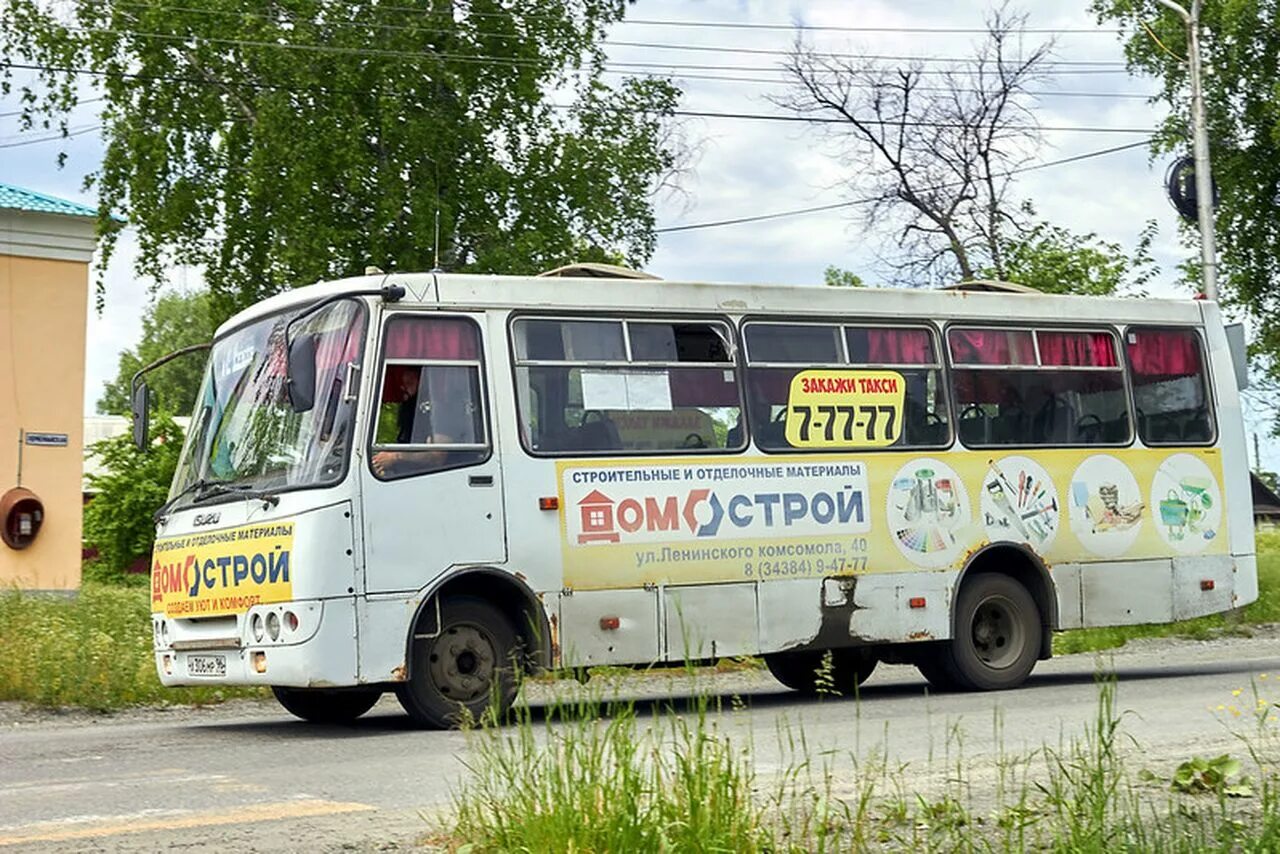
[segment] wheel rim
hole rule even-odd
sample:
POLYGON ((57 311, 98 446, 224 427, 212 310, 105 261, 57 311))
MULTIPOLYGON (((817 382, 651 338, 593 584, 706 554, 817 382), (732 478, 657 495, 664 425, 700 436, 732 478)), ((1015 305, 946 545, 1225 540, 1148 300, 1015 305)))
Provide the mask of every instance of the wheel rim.
POLYGON ((992 596, 980 602, 974 613, 971 631, 972 644, 978 659, 990 668, 1001 669, 1011 666, 1021 657, 1025 643, 1025 631, 1015 606, 1010 600, 1002 596, 992 596))
POLYGON ((433 645, 429 658, 429 671, 434 685, 445 698, 461 703, 468 703, 488 695, 494 680, 497 662, 496 646, 490 634, 474 624, 449 626, 433 645))

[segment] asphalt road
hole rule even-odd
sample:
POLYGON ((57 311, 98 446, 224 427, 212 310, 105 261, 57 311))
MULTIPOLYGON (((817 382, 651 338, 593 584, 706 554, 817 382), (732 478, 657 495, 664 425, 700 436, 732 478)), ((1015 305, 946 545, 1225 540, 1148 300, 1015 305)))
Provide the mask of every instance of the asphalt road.
MULTIPOLYGON (((194 848, 253 851, 380 850, 411 847, 440 827, 457 786, 464 780, 468 735, 412 730, 392 699, 386 700, 354 727, 316 727, 297 722, 272 704, 244 702, 208 709, 142 710, 111 716, 33 712, 0 703, 0 850, 83 851, 146 851, 194 848)), ((881 666, 857 698, 802 699, 759 672, 698 676, 697 683, 725 701, 717 723, 731 733, 751 736, 757 772, 765 782, 788 765, 778 745, 778 726, 804 732, 810 752, 829 751, 837 776, 854 774, 852 758, 882 753, 894 764, 918 770, 921 781, 963 755, 966 763, 988 763, 1082 734, 1098 709, 1095 673, 1100 664, 1118 676, 1118 703, 1136 760, 1157 770, 1195 753, 1238 748, 1230 730, 1241 725, 1228 708, 1252 706, 1251 679, 1265 697, 1280 701, 1280 635, 1270 630, 1252 638, 1226 638, 1210 642, 1144 641, 1098 658, 1088 654, 1043 661, 1024 688, 1005 693, 929 695, 914 668, 881 666)), ((639 699, 644 706, 690 696, 694 689, 687 677, 651 674, 593 686, 639 699)))

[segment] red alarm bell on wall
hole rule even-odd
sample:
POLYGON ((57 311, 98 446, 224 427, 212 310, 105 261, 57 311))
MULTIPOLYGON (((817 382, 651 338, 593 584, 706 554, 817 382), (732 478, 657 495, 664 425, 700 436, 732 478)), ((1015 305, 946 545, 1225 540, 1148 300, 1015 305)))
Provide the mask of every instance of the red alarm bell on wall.
POLYGON ((0 537, 7 546, 16 550, 25 549, 34 541, 42 525, 44 514, 43 504, 37 496, 29 490, 21 487, 10 488, 0 498, 0 537))

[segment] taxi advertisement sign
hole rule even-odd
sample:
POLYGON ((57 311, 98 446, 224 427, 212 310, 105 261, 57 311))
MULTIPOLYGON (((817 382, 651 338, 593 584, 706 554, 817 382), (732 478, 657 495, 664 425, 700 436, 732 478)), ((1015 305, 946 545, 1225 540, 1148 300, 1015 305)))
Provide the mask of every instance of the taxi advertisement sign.
POLYGON ((786 439, 791 446, 801 448, 878 448, 892 446, 901 434, 906 382, 899 372, 887 370, 806 370, 796 374, 790 384, 785 425, 786 439))
POLYGON ((257 525, 158 539, 154 547, 151 579, 153 612, 161 612, 170 617, 213 616, 241 613, 258 604, 286 601, 292 599, 291 566, 294 526, 292 521, 257 525))

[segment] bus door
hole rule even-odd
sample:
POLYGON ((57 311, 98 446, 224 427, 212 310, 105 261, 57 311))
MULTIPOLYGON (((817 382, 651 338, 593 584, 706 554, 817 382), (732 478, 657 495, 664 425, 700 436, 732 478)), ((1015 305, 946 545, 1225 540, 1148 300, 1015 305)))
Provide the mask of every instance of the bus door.
POLYGON ((469 316, 429 314, 393 313, 385 321, 366 461, 364 467, 363 512, 366 593, 418 590, 454 564, 498 564, 506 559, 501 470, 488 410, 489 396, 482 327, 469 316))

